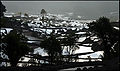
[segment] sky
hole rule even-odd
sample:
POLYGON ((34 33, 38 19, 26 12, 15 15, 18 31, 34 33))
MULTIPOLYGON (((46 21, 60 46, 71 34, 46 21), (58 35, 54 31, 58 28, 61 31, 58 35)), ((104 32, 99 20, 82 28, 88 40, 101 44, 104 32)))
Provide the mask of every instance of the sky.
POLYGON ((44 9, 48 12, 46 13, 59 14, 63 14, 69 16, 73 18, 80 18, 78 17, 85 19, 97 19, 102 16, 105 16, 111 19, 112 20, 118 20, 119 16, 119 2, 117 1, 3 1, 1 2, 5 5, 8 12, 12 12, 17 13, 19 12, 31 14, 40 14, 42 8, 43 9, 44 9))

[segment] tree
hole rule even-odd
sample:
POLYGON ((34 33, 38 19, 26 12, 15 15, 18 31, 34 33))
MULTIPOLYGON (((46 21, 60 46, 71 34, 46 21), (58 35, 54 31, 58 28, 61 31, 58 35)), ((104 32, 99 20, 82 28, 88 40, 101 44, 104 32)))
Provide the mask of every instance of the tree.
POLYGON ((22 17, 20 16, 22 16, 22 12, 18 12, 18 14, 17 12, 18 16, 22 17))
POLYGON ((5 17, 3 18, 1 18, 0 25, 0 27, 11 28, 17 28, 15 29, 20 30, 21 29, 20 25, 21 27, 21 21, 19 21, 13 18, 9 18, 5 17))
MULTIPOLYGON (((76 49, 77 50, 79 48, 77 44, 76 43, 78 39, 77 35, 75 35, 75 31, 71 30, 69 30, 67 35, 65 36, 67 37, 62 40, 61 39, 61 43, 65 45, 66 48, 67 46, 66 52, 67 50, 68 55, 70 55, 74 53, 76 49)), ((67 62, 71 61, 71 57, 69 57, 67 61, 69 61, 67 62)))
POLYGON ((116 33, 119 33, 112 28, 114 27, 112 27, 110 22, 108 18, 104 17, 100 17, 96 22, 93 22, 89 24, 90 30, 94 33, 101 39, 102 43, 101 45, 105 47, 102 48, 104 52, 104 57, 105 59, 109 59, 113 57, 116 51, 113 50, 112 46, 118 41, 117 36, 118 38, 118 34, 116 33))
POLYGON ((0 17, 3 17, 4 16, 3 12, 7 11, 6 10, 5 6, 3 5, 1 1, 0 0, 0 5, 1 9, 0 13, 0 17))
POLYGON ((60 57, 62 52, 62 51, 60 43, 56 38, 57 37, 51 36, 48 38, 44 39, 44 41, 42 41, 40 45, 42 49, 43 47, 44 49, 48 54, 50 58, 51 62, 50 61, 51 65, 53 61, 58 60, 57 57, 60 57))
POLYGON ((5 47, 6 52, 5 50, 5 52, 8 56, 9 60, 11 64, 11 66, 16 66, 17 64, 17 63, 21 57, 28 53, 29 49, 26 43, 26 38, 22 35, 17 32, 17 31, 14 30, 12 31, 8 34, 4 36, 3 41, 3 42, 7 44, 7 47, 5 47))
POLYGON ((26 13, 24 13, 25 18, 26 17, 28 17, 30 16, 26 13))
MULTIPOLYGON (((46 23, 48 19, 46 18, 45 20, 45 15, 48 13, 43 9, 41 10, 42 20, 41 18, 43 25, 46 19, 46 23)), ((45 34, 48 34, 46 33, 47 29, 46 27, 45 34)), ((46 26, 47 28, 47 23, 46 26)))
POLYGON ((43 16, 47 13, 44 9, 43 10, 42 8, 41 13, 43 16))
POLYGON ((41 10, 42 20, 43 24, 44 22, 45 16, 47 12, 43 9, 41 10))

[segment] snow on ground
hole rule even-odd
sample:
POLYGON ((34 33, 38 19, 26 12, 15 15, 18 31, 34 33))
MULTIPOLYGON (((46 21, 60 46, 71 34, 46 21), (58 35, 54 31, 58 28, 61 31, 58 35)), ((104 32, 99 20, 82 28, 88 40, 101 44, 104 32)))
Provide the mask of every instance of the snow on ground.
POLYGON ((114 28, 118 30, 119 30, 119 27, 112 27, 114 28))
POLYGON ((29 15, 29 17, 39 17, 39 15, 29 15))
POLYGON ((10 28, 0 28, 0 33, 8 33, 12 30, 14 29, 10 28))
POLYGON ((10 14, 10 12, 5 12, 4 15, 6 17, 14 17, 12 16, 16 14, 11 12, 10 14))
MULTIPOLYGON (((60 26, 63 27, 63 25, 67 26, 71 25, 72 26, 76 26, 78 27, 79 25, 79 29, 82 29, 83 27, 88 28, 87 24, 85 23, 89 23, 94 21, 96 20, 78 20, 70 19, 70 17, 66 17, 65 15, 61 14, 52 14, 48 13, 46 17, 49 19, 63 20, 63 22, 59 22, 53 23, 53 21, 50 21, 50 24, 52 24, 56 26, 60 26), (69 21, 71 22, 66 22, 69 21)), ((29 17, 37 17, 37 19, 32 20, 29 24, 28 22, 28 26, 33 28, 31 28, 33 31, 42 32, 40 31, 45 32, 46 30, 47 34, 50 34, 52 31, 52 29, 47 29, 48 30, 39 28, 40 27, 46 26, 47 24, 45 21, 44 24, 40 20, 41 16, 40 18, 39 15, 29 15, 29 17), (42 23, 42 25, 38 24, 41 23, 42 23), (36 27, 38 28, 35 28, 36 27)), ((74 52, 76 53, 80 53, 89 52, 93 52, 91 49, 91 47, 87 47, 82 46, 81 45, 79 49, 74 52)), ((48 54, 43 50, 45 49, 43 49, 39 47, 34 49, 34 54, 38 54, 44 56, 48 56, 48 54)), ((95 52, 95 53, 87 55, 80 56, 80 57, 84 58, 88 58, 86 57, 89 56, 96 58, 99 57, 100 53, 102 56, 103 52, 95 52)), ((4 34, 5 30, 3 29, 6 29, 8 34, 12 29, 10 28, 2 28, 0 32, 3 32, 4 34)), ((38 38, 33 37, 29 36, 25 36, 29 39, 32 40, 38 40, 38 38)), ((80 42, 84 41, 86 37, 83 37, 79 38, 78 42, 80 42)), ((63 51, 63 55, 66 55, 66 51, 64 47, 63 51)), ((75 33, 78 34, 84 34, 87 32, 77 32, 79 33, 75 33)), ((24 61, 26 61, 30 60, 30 58, 24 58, 24 61)), ((36 41, 27 41, 30 43, 34 43, 36 41)), ((6 13, 6 17, 10 17, 13 15, 7 15, 6 13)), ((70 29, 74 30, 77 29, 75 28, 77 27, 74 27, 70 29)), ((68 13, 68 15, 73 15, 73 13, 68 13)), ((55 33, 57 33, 57 30, 59 29, 55 30, 55 33)), ((65 31, 66 33, 66 29, 62 29, 65 31)), ((81 18, 81 16, 77 16, 80 18, 81 18)), ((51 26, 51 28, 55 27, 53 26, 51 26)), ((85 60, 80 60, 81 62, 85 60)), ((67 29, 69 29, 68 26, 67 29)))
POLYGON ((74 33, 77 34, 86 34, 86 32, 77 32, 79 33, 74 33))
POLYGON ((45 50, 39 47, 35 49, 34 48, 34 53, 32 54, 38 54, 44 56, 48 56, 48 54, 44 51, 45 50))
MULTIPOLYGON (((4 59, 9 59, 7 55, 1 51, 0 53, 0 57, 4 59)), ((6 66, 6 62, 0 62, 0 68, 2 66, 6 66)), ((1 46, 0 45, 0 47, 1 47, 1 46)))

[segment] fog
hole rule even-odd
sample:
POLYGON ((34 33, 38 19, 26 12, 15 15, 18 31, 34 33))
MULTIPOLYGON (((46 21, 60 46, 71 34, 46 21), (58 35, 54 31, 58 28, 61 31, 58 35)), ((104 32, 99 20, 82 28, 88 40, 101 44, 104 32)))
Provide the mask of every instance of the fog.
POLYGON ((19 12, 33 14, 40 14, 41 9, 45 9, 48 13, 59 14, 64 14, 68 16, 71 16, 73 18, 78 18, 78 16, 79 16, 84 19, 97 19, 101 16, 105 16, 113 20, 118 20, 119 16, 119 2, 117 1, 2 1, 4 5, 5 5, 8 12, 12 12, 16 13, 19 12), (70 15, 71 14, 73 15, 70 15))

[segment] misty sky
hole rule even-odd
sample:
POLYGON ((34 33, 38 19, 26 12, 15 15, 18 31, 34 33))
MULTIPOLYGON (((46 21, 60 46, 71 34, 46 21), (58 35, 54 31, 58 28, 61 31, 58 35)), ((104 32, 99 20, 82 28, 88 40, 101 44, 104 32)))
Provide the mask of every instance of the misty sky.
POLYGON ((27 2, 23 1, 15 1, 17 2, 11 1, 12 2, 3 1, 5 2, 1 2, 5 5, 8 12, 13 12, 15 13, 20 12, 32 14, 40 14, 41 9, 45 9, 48 13, 59 14, 64 14, 71 13, 72 15, 72 17, 77 18, 77 16, 81 16, 82 18, 89 19, 97 19, 101 16, 106 16, 111 19, 117 20, 119 16, 119 2, 117 1, 107 1, 109 2, 102 1, 104 2, 98 1, 84 1, 86 2, 80 1, 72 1, 74 2, 66 1, 67 2, 63 1, 55 1, 57 2, 53 1, 45 1, 47 2, 39 1, 25 1, 27 2))

